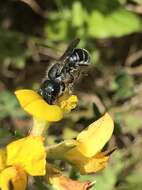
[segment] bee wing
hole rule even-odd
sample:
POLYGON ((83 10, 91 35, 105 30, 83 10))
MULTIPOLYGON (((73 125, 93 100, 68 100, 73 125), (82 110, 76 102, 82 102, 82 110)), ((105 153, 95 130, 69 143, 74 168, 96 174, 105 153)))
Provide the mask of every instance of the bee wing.
POLYGON ((69 45, 66 50, 61 57, 60 54, 56 52, 56 53, 55 55, 55 51, 51 50, 52 49, 45 46, 42 45, 38 46, 38 52, 42 60, 52 60, 57 61, 64 62, 64 61, 72 52, 75 47, 76 47, 80 40, 81 39, 77 38, 73 40, 69 45))
POLYGON ((52 48, 50 48, 39 46, 38 48, 38 52, 42 60, 50 60, 59 61, 60 57, 61 56, 57 53, 56 53, 52 50, 50 49, 52 48))
POLYGON ((77 38, 73 40, 69 45, 66 50, 63 54, 59 59, 60 62, 61 60, 61 62, 65 60, 68 56, 70 56, 73 50, 78 44, 80 40, 81 39, 77 38))

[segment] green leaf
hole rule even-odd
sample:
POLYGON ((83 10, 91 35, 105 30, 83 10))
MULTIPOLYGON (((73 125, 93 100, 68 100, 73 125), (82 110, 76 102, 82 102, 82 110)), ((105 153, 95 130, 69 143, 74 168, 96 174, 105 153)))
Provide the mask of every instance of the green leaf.
POLYGON ((20 69, 24 67, 26 62, 26 58, 29 56, 27 52, 29 51, 23 45, 26 41, 26 37, 22 34, 20 33, 7 30, 0 29, 0 37, 1 41, 0 46, 0 61, 4 63, 5 65, 10 63, 17 67, 15 68, 20 68, 20 69))
POLYGON ((92 37, 102 38, 115 37, 120 37, 124 35, 139 31, 141 28, 141 23, 139 17, 138 17, 133 13, 121 8, 115 10, 111 13, 106 15, 96 10, 91 13, 88 19, 88 35, 92 37))
POLYGON ((73 4, 72 11, 72 25, 75 27, 80 27, 84 24, 85 18, 85 13, 86 13, 82 6, 82 4, 78 1, 77 1, 73 4))
POLYGON ((131 0, 134 2, 140 4, 142 4, 142 0, 131 0))
POLYGON ((0 100, 0 119, 2 119, 8 116, 19 117, 25 116, 24 111, 22 111, 22 110, 19 106, 17 101, 14 95, 7 91, 3 91, 2 93, 1 91, 0 100))
POLYGON ((140 171, 136 171, 130 174, 130 175, 126 177, 126 182, 121 185, 120 186, 118 189, 119 190, 141 190, 142 186, 142 179, 141 181, 142 172, 140 171))
POLYGON ((113 99, 114 98, 115 101, 121 100, 125 100, 127 98, 132 97, 130 96, 134 95, 134 82, 132 76, 129 75, 125 73, 118 73, 118 75, 116 77, 115 82, 117 86, 116 90, 116 94, 115 92, 113 99))
POLYGON ((9 129, 0 127, 0 148, 5 146, 7 144, 13 140, 13 136, 12 135, 8 130, 9 129))
POLYGON ((126 132, 130 132, 134 134, 134 133, 138 133, 137 132, 141 127, 141 122, 142 124, 141 119, 141 115, 138 111, 130 110, 127 112, 122 114, 121 112, 119 115, 119 122, 124 123, 126 126, 126 128, 124 128, 125 133, 126 132))
POLYGON ((65 9, 61 12, 53 12, 49 13, 49 23, 45 28, 45 35, 47 35, 49 39, 54 40, 62 40, 66 38, 68 31, 69 22, 71 18, 71 11, 67 9, 65 9))

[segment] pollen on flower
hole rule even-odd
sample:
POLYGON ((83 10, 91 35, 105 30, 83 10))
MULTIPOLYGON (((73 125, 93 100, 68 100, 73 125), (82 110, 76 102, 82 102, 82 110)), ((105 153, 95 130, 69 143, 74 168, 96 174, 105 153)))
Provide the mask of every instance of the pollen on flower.
POLYGON ((77 106, 78 100, 77 96, 73 95, 71 95, 68 99, 64 100, 61 101, 60 104, 61 109, 66 113, 68 113, 69 112, 77 106))

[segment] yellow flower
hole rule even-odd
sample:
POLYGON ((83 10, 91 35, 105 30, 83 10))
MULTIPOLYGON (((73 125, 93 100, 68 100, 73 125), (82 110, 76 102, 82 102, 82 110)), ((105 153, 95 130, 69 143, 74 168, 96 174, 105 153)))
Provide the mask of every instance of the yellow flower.
POLYGON ((43 139, 44 138, 40 137, 29 136, 13 142, 8 145, 6 149, 7 149, 7 165, 9 166, 14 165, 18 165, 24 169, 29 175, 36 176, 41 175, 45 175, 46 156, 45 148, 44 147, 43 143, 43 139))
POLYGON ((27 180, 27 176, 28 174, 32 176, 38 176, 45 175, 46 169, 45 171, 46 161, 46 154, 45 149, 43 143, 43 138, 39 136, 39 137, 28 136, 19 140, 17 140, 7 145, 6 150, 5 148, 6 153, 5 162, 2 163, 6 163, 3 168, 3 169, 0 173, 0 188, 3 190, 8 190, 10 182, 12 183, 14 190, 23 190, 26 188, 27 180))
POLYGON ((6 164, 6 153, 5 149, 0 149, 0 172, 5 168, 6 164))
POLYGON ((81 153, 87 157, 91 157, 100 151, 108 141, 111 137, 113 132, 114 126, 113 121, 111 117, 107 112, 105 115, 96 121, 91 124, 87 129, 82 131, 77 137, 77 140, 79 144, 78 148, 81 153))
POLYGON ((47 120, 45 121, 51 122, 58 121, 62 119, 65 112, 67 112, 71 111, 71 109, 75 108, 78 100, 77 101, 77 97, 73 95, 71 96, 66 100, 64 100, 57 105, 50 105, 37 93, 35 91, 29 90, 23 89, 25 90, 18 90, 15 92, 16 96, 20 103, 20 104, 24 110, 33 116, 42 120, 47 120))
POLYGON ((102 169, 106 167, 109 157, 109 155, 114 151, 100 152, 101 150, 110 138, 113 132, 114 126, 113 122, 109 114, 107 112, 105 115, 98 120, 93 123, 85 130, 80 133, 77 137, 77 146, 66 153, 65 152, 64 158, 69 162, 79 169, 79 170, 82 174, 89 173, 93 173, 102 169))
POLYGON ((27 181, 27 176, 25 172, 20 168, 13 166, 14 167, 9 167, 3 170, 0 174, 0 188, 3 190, 9 190, 10 188, 10 184, 11 184, 13 188, 11 189, 16 190, 24 190, 26 189, 27 181))

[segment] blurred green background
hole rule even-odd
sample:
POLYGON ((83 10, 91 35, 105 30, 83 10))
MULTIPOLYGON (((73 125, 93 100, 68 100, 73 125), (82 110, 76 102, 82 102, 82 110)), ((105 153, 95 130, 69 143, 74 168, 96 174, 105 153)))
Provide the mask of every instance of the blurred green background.
POLYGON ((97 190, 142 190, 142 104, 142 22, 142 0, 80 0, 29 0, 6 0, 0 2, 0 147, 15 139, 27 135, 31 122, 31 117, 26 114, 20 107, 14 95, 14 90, 23 88, 38 89, 41 81, 45 74, 46 67, 49 65, 49 59, 45 60, 39 56, 37 44, 47 46, 55 56, 63 53, 67 46, 74 38, 78 37, 81 39, 79 47, 85 48, 90 52, 91 58, 91 65, 82 77, 75 85, 74 93, 78 95, 80 100, 78 108, 60 122, 55 124, 50 128, 48 142, 51 143, 58 142, 63 139, 72 138, 89 124, 101 116, 105 111, 109 111, 115 121, 115 129, 113 137, 108 146, 118 146, 117 151, 112 155, 109 166, 102 172, 98 174, 86 176, 81 176, 73 170, 70 171, 70 177, 82 180, 92 180, 96 179, 97 183, 92 189, 97 190))

